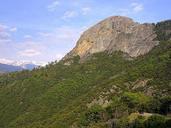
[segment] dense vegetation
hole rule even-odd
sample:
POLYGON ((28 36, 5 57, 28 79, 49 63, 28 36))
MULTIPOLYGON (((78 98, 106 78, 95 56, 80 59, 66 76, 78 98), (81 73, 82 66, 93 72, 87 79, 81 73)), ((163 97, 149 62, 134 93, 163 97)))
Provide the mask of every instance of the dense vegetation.
POLYGON ((170 111, 171 99, 171 41, 161 41, 159 45, 154 48, 150 53, 144 56, 141 56, 132 60, 126 59, 126 55, 120 52, 117 52, 110 54, 104 52, 95 54, 83 63, 79 63, 79 57, 75 57, 69 61, 71 65, 66 65, 66 61, 61 61, 58 63, 54 62, 44 67, 30 71, 17 72, 4 75, 0 77, 0 128, 70 128, 68 127, 77 128, 134 128, 171 128, 171 118, 169 115, 170 111))
POLYGON ((160 40, 164 40, 162 41, 166 40, 164 41, 171 39, 171 20, 166 20, 168 21, 165 21, 157 23, 155 29, 158 36, 157 39, 160 40))

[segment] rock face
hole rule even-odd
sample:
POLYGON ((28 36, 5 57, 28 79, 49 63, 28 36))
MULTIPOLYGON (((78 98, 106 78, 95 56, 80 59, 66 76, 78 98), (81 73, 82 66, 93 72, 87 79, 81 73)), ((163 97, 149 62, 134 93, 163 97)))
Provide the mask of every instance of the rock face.
POLYGON ((136 57, 148 53, 154 46, 158 44, 158 41, 154 40, 155 39, 157 35, 155 33, 154 28, 155 26, 151 24, 142 24, 135 22, 131 19, 126 17, 116 16, 112 17, 110 17, 102 21, 84 32, 78 41, 76 47, 64 57, 64 60, 72 57, 75 56, 79 55, 81 59, 85 57, 94 53, 106 51, 109 52, 117 51, 121 51, 128 54, 128 55, 132 57, 136 57))

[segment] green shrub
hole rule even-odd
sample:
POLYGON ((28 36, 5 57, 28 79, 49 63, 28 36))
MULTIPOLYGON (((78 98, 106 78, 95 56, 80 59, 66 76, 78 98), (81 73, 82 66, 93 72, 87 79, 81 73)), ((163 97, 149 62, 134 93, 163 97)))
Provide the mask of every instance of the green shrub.
POLYGON ((158 115, 153 115, 147 119, 144 123, 145 124, 145 128, 165 128, 166 126, 166 121, 165 117, 158 115))
POLYGON ((144 111, 145 108, 147 104, 150 100, 150 98, 146 96, 142 93, 137 93, 129 92, 125 92, 121 98, 122 101, 127 104, 129 108, 134 108, 140 111, 144 111))
POLYGON ((81 119, 80 123, 84 126, 86 126, 92 123, 98 123, 102 118, 102 114, 103 110, 101 106, 97 105, 95 105, 93 106, 87 110, 87 111, 81 118, 81 119))
POLYGON ((136 118, 133 122, 129 123, 129 128, 145 128, 144 123, 145 118, 141 116, 138 116, 137 119, 136 118))

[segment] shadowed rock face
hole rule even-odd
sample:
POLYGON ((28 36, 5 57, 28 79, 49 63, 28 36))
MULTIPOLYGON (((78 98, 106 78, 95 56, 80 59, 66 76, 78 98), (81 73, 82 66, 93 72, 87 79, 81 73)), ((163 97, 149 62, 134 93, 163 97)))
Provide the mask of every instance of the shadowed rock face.
POLYGON ((140 55, 143 55, 147 53, 156 45, 158 45, 158 41, 155 40, 156 36, 154 29, 155 26, 151 24, 142 24, 135 22, 131 19, 126 17, 117 16, 111 17, 110 17, 102 21, 84 32, 78 41, 76 47, 69 53, 63 58, 66 59, 79 55, 81 59, 87 57, 85 56, 90 55, 94 53, 106 51, 109 52, 117 51, 121 51, 128 54, 128 55, 132 57, 136 57, 140 55))

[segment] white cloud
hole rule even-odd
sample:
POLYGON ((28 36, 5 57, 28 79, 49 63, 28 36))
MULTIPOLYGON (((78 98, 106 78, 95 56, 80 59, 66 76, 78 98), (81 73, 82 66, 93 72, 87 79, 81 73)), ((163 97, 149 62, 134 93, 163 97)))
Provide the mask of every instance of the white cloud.
POLYGON ((124 8, 122 8, 115 10, 114 16, 115 15, 128 16, 139 13, 140 12, 144 10, 144 8, 143 4, 139 3, 132 3, 128 6, 130 7, 124 8))
POLYGON ((87 15, 91 10, 91 8, 89 7, 85 7, 80 10, 82 10, 82 14, 85 15, 87 15))
POLYGON ((31 57, 36 56, 41 54, 41 52, 34 49, 25 49, 27 50, 20 51, 17 53, 21 56, 31 57))
POLYGON ((132 7, 134 12, 136 13, 140 12, 144 9, 143 4, 139 3, 132 3, 131 6, 132 7))
POLYGON ((59 1, 55 1, 53 2, 49 5, 47 7, 48 10, 53 12, 54 11, 55 11, 60 4, 60 2, 59 1))
POLYGON ((8 59, 2 58, 0 58, 0 63, 5 64, 9 64, 13 63, 13 61, 8 59))
POLYGON ((67 19, 72 18, 78 16, 78 13, 75 11, 66 11, 62 17, 62 19, 66 20, 67 19))
POLYGON ((8 28, 8 26, 1 24, 0 25, 0 32, 3 31, 8 28))
POLYGON ((10 36, 11 36, 9 32, 8 33, 8 29, 9 27, 5 25, 0 24, 0 44, 4 43, 9 42, 11 41, 10 36))
POLYGON ((8 30, 11 32, 16 32, 17 30, 17 28, 15 27, 11 28, 8 30))
POLYGON ((21 57, 36 57, 34 56, 38 57, 36 56, 41 55, 43 54, 41 53, 46 51, 46 47, 49 47, 45 45, 41 42, 32 40, 31 38, 30 40, 26 40, 22 42, 17 42, 18 45, 14 47, 17 49, 17 54, 21 57))
POLYGON ((91 8, 89 7, 82 7, 84 8, 81 8, 77 11, 69 10, 71 11, 66 11, 62 17, 62 19, 66 20, 67 19, 77 17, 80 13, 82 15, 86 15, 91 12, 91 8))
POLYGON ((9 39, 10 35, 9 33, 5 31, 1 31, 0 34, 0 39, 9 39))
POLYGON ((41 42, 31 40, 27 41, 29 40, 26 40, 22 42, 18 42, 18 46, 17 47, 18 49, 22 49, 22 50, 27 48, 30 49, 40 49, 43 47, 39 44, 41 44, 41 42))
POLYGON ((2 31, 15 32, 17 31, 17 27, 11 27, 6 25, 0 24, 0 33, 2 31))
POLYGON ((27 39, 31 39, 33 37, 30 35, 25 35, 24 38, 27 39))
POLYGON ((1 43, 6 43, 11 41, 11 32, 13 32, 17 31, 17 28, 15 27, 11 27, 6 25, 0 24, 0 43, 3 44, 1 43))
POLYGON ((52 33, 48 32, 38 32, 38 34, 39 36, 48 37, 52 35, 52 33))

